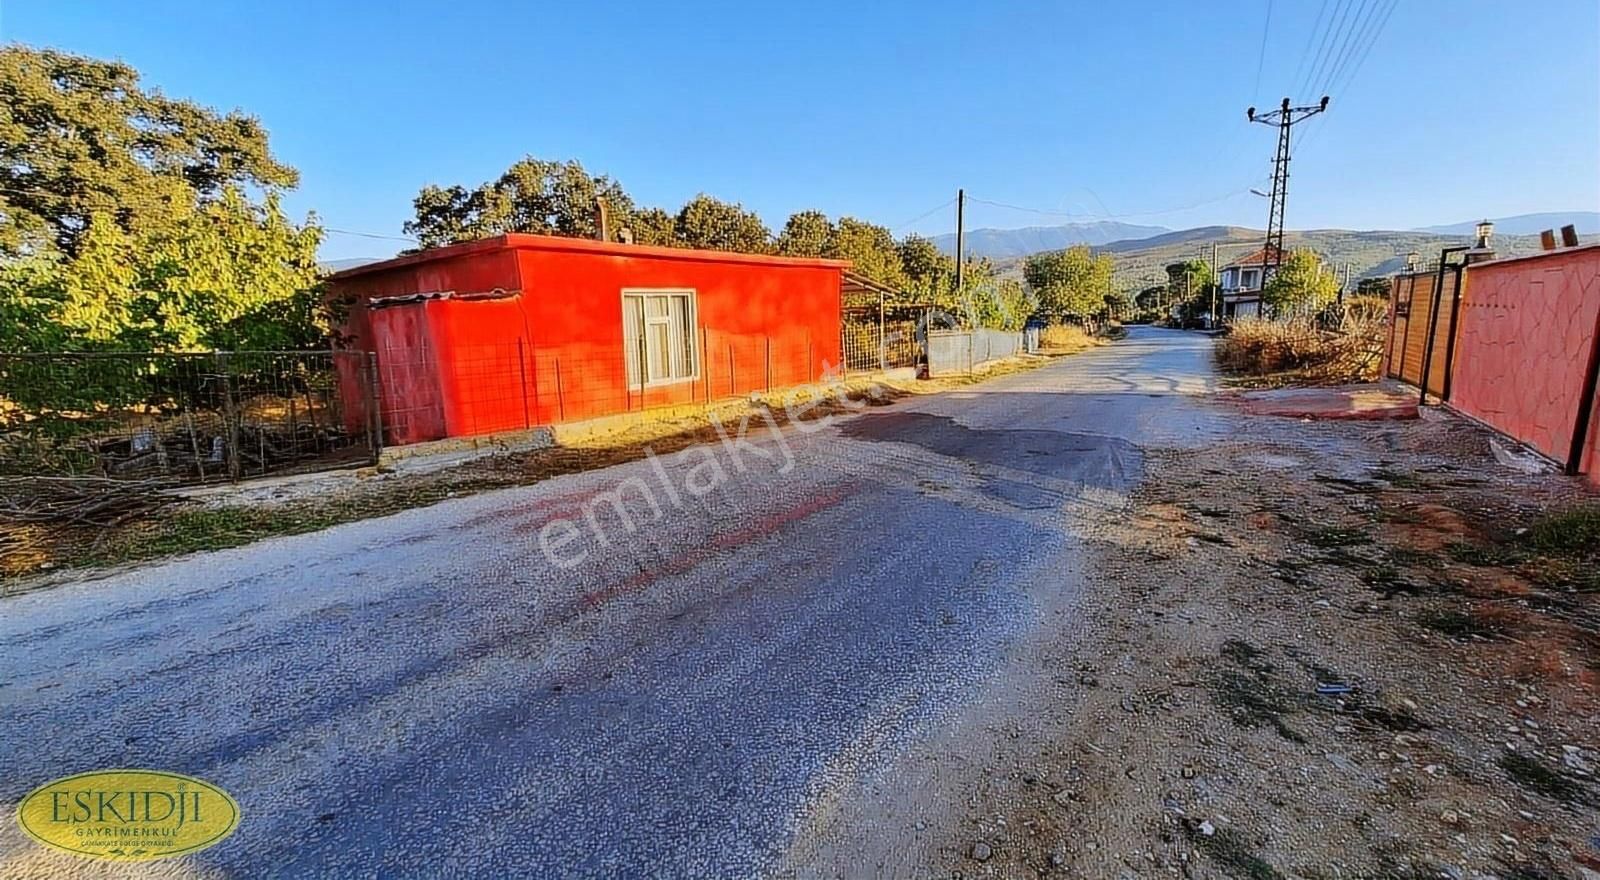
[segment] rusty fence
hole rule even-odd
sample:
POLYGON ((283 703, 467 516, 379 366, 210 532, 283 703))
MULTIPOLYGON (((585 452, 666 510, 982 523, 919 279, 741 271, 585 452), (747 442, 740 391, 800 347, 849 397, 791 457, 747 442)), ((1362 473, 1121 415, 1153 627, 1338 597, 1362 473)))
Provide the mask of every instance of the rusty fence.
POLYGON ((0 355, 0 476, 76 476, 202 484, 273 474, 295 473, 375 462, 380 449, 375 367, 370 354, 344 351, 236 351, 195 353, 93 352, 0 355))

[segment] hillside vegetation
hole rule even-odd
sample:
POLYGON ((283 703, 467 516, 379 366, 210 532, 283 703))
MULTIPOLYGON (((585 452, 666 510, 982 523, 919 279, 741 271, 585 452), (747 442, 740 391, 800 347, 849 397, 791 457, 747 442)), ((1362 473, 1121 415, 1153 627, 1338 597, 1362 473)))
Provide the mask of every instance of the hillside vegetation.
MULTIPOLYGON (((1124 291, 1167 282, 1166 265, 1198 257, 1209 260, 1211 243, 1218 244, 1218 263, 1224 266, 1260 246, 1265 236, 1263 231, 1240 227, 1214 226, 1177 231, 1142 239, 1118 241, 1096 247, 1095 252, 1109 254, 1114 258, 1113 285, 1124 291)), ((1470 243, 1470 237, 1395 230, 1357 231, 1328 229, 1285 232, 1285 248, 1291 250, 1306 248, 1317 252, 1326 262, 1342 271, 1343 264, 1349 262, 1352 280, 1391 274, 1402 268, 1407 252, 1418 251, 1424 264, 1437 259, 1440 247, 1470 243)), ((1539 251, 1538 236, 1495 235, 1492 243, 1500 255, 1520 255, 1539 251)), ((1022 259, 996 261, 998 269, 1006 277, 1021 277, 1022 259)))

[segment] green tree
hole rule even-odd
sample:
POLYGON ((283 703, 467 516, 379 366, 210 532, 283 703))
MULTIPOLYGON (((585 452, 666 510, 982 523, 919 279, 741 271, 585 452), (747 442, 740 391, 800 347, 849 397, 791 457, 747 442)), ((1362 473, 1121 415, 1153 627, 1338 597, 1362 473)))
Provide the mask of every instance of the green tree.
MULTIPOLYGON (((82 346, 139 350, 184 350, 226 348, 290 349, 315 345, 331 328, 331 316, 322 307, 316 255, 321 231, 313 225, 296 226, 284 216, 274 195, 261 206, 253 205, 239 192, 228 189, 219 200, 201 206, 163 230, 136 237, 125 233, 108 215, 92 215, 77 256, 55 263, 47 277, 33 278, 33 309, 50 330, 25 341, 27 349, 82 346)), ((8 297, 17 309, 27 308, 25 298, 8 297)))
POLYGON ((616 181, 606 176, 589 174, 578 161, 547 161, 528 156, 511 165, 500 177, 469 191, 460 186, 424 186, 413 201, 415 217, 403 228, 425 248, 516 232, 591 238, 598 237, 597 199, 604 199, 608 208, 609 234, 613 239, 621 228, 632 225, 635 203, 616 181))
POLYGON ((1336 300, 1339 283, 1333 272, 1326 267, 1320 257, 1313 251, 1301 249, 1290 252, 1263 286, 1262 297, 1275 313, 1304 310, 1315 311, 1336 300))
POLYGON ((667 246, 682 246, 677 237, 675 216, 662 209, 653 207, 634 211, 627 226, 635 243, 642 245, 667 246))
POLYGON ((854 270, 864 276, 898 290, 906 289, 906 278, 901 262, 899 247, 888 229, 853 217, 841 217, 835 226, 834 234, 824 252, 824 256, 852 261, 854 270))
POLYGON ((138 72, 127 64, 14 44, 0 48, 0 256, 32 254, 47 246, 69 257, 76 255, 97 214, 133 237, 165 230, 199 204, 219 199, 229 187, 275 190, 296 185, 297 172, 271 157, 265 131, 255 118, 236 111, 220 114, 190 101, 173 99, 142 87, 138 72))
POLYGON ((835 234, 835 228, 827 216, 821 212, 812 209, 791 214, 777 240, 777 251, 780 255, 803 257, 821 257, 827 250, 835 234))
POLYGON ((917 300, 936 300, 954 289, 955 264, 953 257, 942 252, 927 238, 913 234, 900 241, 897 249, 908 292, 917 300))
POLYGON ((683 206, 675 220, 676 237, 685 247, 702 249, 762 254, 773 252, 772 234, 755 212, 744 209, 741 204, 724 202, 702 193, 683 206))
POLYGON ((329 328, 319 289, 316 250, 322 234, 313 217, 297 226, 282 212, 278 191, 295 183, 295 171, 271 158, 260 123, 237 112, 225 115, 141 89, 138 74, 127 65, 17 46, 0 49, 0 294, 0 348, 31 350, 86 348, 170 349, 250 346, 284 348, 313 344, 329 328))
POLYGON ((1087 246, 1078 245, 1062 250, 1042 252, 1028 257, 1023 264, 1024 277, 1043 309, 1053 314, 1091 317, 1104 313, 1105 296, 1112 291, 1113 260, 1108 254, 1094 255, 1087 246))

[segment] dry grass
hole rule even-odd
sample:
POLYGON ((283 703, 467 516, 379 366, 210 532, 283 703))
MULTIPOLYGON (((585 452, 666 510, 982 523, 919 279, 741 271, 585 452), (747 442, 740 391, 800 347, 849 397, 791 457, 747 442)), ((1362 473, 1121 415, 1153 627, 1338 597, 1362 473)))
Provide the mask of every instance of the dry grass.
POLYGON ((1075 353, 1106 344, 1105 340, 1092 335, 1080 326, 1065 324, 1045 327, 1040 332, 1040 345, 1043 350, 1052 354, 1075 353))
POLYGON ((1376 381, 1379 377, 1385 325, 1381 317, 1351 314, 1337 331, 1322 330, 1309 319, 1298 318, 1286 320, 1245 319, 1235 322, 1216 346, 1215 354, 1218 364, 1224 371, 1237 376, 1268 378, 1276 384, 1336 384, 1376 381))

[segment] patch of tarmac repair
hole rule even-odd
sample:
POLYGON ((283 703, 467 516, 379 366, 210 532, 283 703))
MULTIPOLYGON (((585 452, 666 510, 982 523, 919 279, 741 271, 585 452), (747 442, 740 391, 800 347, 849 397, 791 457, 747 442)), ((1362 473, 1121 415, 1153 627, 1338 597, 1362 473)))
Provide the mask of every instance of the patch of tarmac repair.
MULTIPOLYGON (((937 454, 1119 493, 1126 492, 1140 481, 1143 469, 1143 454, 1137 445, 1119 438, 1082 433, 1032 429, 984 429, 968 427, 950 417, 910 411, 866 415, 841 424, 841 432, 857 440, 903 443, 918 446, 937 454)), ((988 480, 989 492, 1001 500, 1020 507, 1049 506, 1048 491, 1011 480, 995 478, 988 480)))

